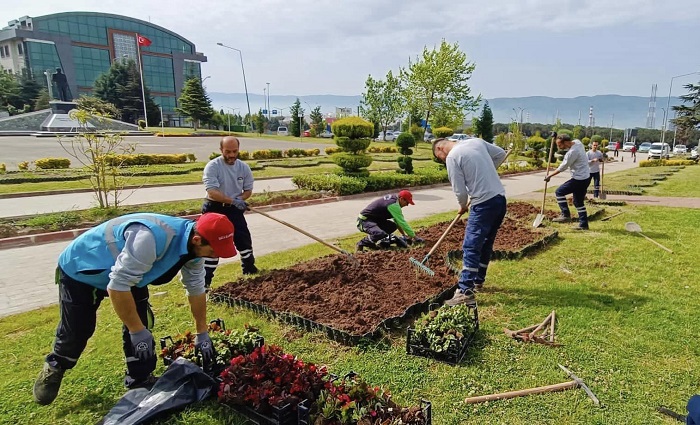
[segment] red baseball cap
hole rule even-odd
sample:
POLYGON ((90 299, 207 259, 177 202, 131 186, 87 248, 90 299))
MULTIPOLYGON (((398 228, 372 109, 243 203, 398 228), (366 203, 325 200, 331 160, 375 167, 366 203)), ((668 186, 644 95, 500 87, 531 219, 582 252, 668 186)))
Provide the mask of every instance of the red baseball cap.
POLYGON ((403 199, 407 202, 412 205, 415 205, 414 201, 413 203, 413 198, 411 192, 407 190, 402 190, 398 193, 398 197, 402 198, 403 199))
POLYGON ((205 213, 200 216, 196 223, 196 230, 203 238, 207 240, 217 256, 223 258, 227 258, 234 257, 237 253, 233 240, 234 229, 233 225, 228 218, 224 215, 216 213, 205 213))

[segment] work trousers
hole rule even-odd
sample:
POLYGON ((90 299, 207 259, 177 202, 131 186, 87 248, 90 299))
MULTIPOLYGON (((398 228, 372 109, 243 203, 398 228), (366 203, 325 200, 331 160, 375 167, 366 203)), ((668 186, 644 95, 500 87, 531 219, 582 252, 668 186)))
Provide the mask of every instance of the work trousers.
MULTIPOLYGON (((212 212, 225 215, 231 222, 234 228, 234 243, 241 259, 241 266, 244 273, 251 272, 255 265, 255 258, 253 252, 252 239, 243 211, 231 205, 227 205, 217 202, 206 200, 203 205, 202 209, 202 213, 212 212)), ((219 258, 205 258, 205 281, 206 287, 210 287, 213 279, 216 268, 219 262, 219 258)))
POLYGON ((594 185, 594 198, 598 198, 599 197, 600 189, 600 172, 591 172, 590 175, 594 185))
MULTIPOLYGON (((53 366, 57 366, 63 369, 70 369, 75 366, 95 330, 96 325, 97 311, 103 299, 108 296, 108 292, 77 281, 65 274, 61 269, 57 267, 57 281, 59 289, 60 320, 56 331, 56 335, 52 352, 46 357, 46 361, 53 366)), ((125 356, 127 369, 125 379, 125 385, 129 387, 143 381, 152 373, 156 366, 156 356, 148 361, 140 361, 134 354, 129 332, 126 326, 122 326, 123 351, 125 356)), ((131 292, 135 300, 137 312, 144 326, 149 329, 153 329, 154 319, 149 303, 149 292, 147 287, 133 287, 131 292)))
POLYGON ((459 287, 462 291, 474 289, 475 284, 481 284, 485 281, 488 267, 492 255, 495 238, 506 214, 506 198, 500 194, 486 201, 471 207, 465 230, 465 234, 463 242, 463 267, 459 276, 458 283, 459 287))
POLYGON ((375 244, 393 233, 397 230, 397 226, 392 220, 382 220, 378 221, 364 220, 359 219, 357 225, 358 230, 368 234, 367 240, 370 242, 375 244))
POLYGON ((586 193, 591 180, 590 176, 588 179, 581 180, 571 179, 567 181, 556 189, 555 194, 558 206, 559 206, 562 214, 566 217, 570 217, 571 216, 568 204, 566 199, 566 195, 573 194, 573 203, 577 210, 579 225, 583 227, 588 227, 587 211, 584 202, 586 193))

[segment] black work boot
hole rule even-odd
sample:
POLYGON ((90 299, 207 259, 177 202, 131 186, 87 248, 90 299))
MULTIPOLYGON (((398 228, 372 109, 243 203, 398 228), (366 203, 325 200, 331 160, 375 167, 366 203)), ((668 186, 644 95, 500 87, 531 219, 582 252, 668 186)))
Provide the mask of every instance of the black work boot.
POLYGON ((553 219, 552 218, 552 222, 561 223, 567 223, 571 221, 571 217, 563 214, 560 214, 559 216, 553 219))
POLYGON ((45 362, 43 368, 35 382, 33 389, 34 400, 39 404, 44 405, 49 405, 54 401, 58 394, 65 370, 57 366, 57 367, 52 366, 47 362, 45 362))
POLYGON ((376 246, 381 249, 388 249, 390 246, 392 242, 391 240, 391 236, 388 236, 384 238, 377 242, 376 241, 376 246))
POLYGON ((359 241, 356 245, 356 251, 360 252, 364 252, 364 248, 368 248, 370 250, 376 250, 377 246, 368 238, 363 238, 363 239, 359 241))
POLYGON ((246 265, 242 267, 242 273, 245 275, 251 275, 259 273, 259 269, 253 264, 249 264, 251 265, 246 265))

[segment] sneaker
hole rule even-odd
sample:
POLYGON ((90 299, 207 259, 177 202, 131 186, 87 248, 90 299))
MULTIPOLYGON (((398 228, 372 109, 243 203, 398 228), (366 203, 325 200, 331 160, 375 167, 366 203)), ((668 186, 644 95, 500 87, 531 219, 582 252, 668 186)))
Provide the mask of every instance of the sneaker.
POLYGON ((387 249, 390 247, 391 243, 391 238, 392 237, 388 236, 384 238, 377 242, 376 241, 376 246, 381 249, 387 249))
POLYGON ((476 306, 476 301, 474 291, 468 289, 463 291, 458 288, 455 292, 454 296, 449 300, 445 301, 444 305, 453 306, 459 305, 464 304, 471 306, 476 306))
POLYGON ((242 272, 245 275, 251 275, 259 273, 259 270, 254 264, 249 266, 243 267, 242 272))
POLYGON ((43 368, 35 382, 33 389, 33 395, 34 399, 38 404, 45 405, 49 405, 54 401, 58 394, 65 370, 58 367, 53 367, 47 362, 45 362, 43 368))
POLYGON ((553 219, 552 218, 552 222, 561 223, 566 223, 571 221, 571 217, 570 216, 566 216, 562 214, 559 215, 559 216, 553 219))
POLYGON ((370 241, 365 238, 365 239, 360 240, 356 245, 356 251, 360 252, 364 252, 364 248, 368 248, 370 250, 375 250, 378 248, 377 247, 374 243, 370 241))
POLYGON ((404 238, 395 236, 396 235, 391 235, 390 238, 391 243, 394 243, 397 247, 402 248, 408 248, 408 244, 404 238))
POLYGON ((360 240, 356 245, 356 252, 363 252, 364 250, 364 244, 360 240))

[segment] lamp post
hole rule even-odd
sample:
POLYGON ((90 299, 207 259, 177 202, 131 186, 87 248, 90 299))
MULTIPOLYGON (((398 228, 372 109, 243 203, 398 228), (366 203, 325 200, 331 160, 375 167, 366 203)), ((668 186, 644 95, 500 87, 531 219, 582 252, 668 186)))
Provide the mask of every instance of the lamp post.
POLYGON ((268 117, 268 121, 269 121, 271 117, 270 116, 270 83, 268 82, 266 83, 267 87, 267 105, 268 117))
POLYGON ((242 50, 226 45, 222 43, 218 42, 217 45, 226 48, 237 51, 239 53, 242 70, 247 105, 248 111, 248 128, 252 130, 251 120, 252 116, 251 115, 249 99, 246 80, 242 56, 242 50))
POLYGON ((662 152, 663 150, 663 144, 665 140, 665 134, 667 126, 667 119, 669 114, 670 108, 670 102, 673 83, 673 79, 677 78, 696 74, 700 74, 700 71, 692 72, 675 76, 672 77, 670 81, 669 94, 668 96, 666 109, 664 111, 664 118, 662 134, 661 140, 662 146, 662 152))
MULTIPOLYGON (((228 128, 229 136, 231 133, 231 123, 230 125, 231 114, 227 114, 228 120, 228 128)), ((233 114, 234 113, 237 110, 241 108, 233 108, 225 106, 223 106, 227 109, 231 110, 233 114)))
MULTIPOLYGON (((519 113, 520 119, 519 130, 522 134, 523 116, 523 112, 527 109, 525 108, 519 107, 517 108, 520 112, 519 113)), ((516 110, 516 108, 512 108, 516 115, 516 120, 518 116, 518 112, 516 110)))

